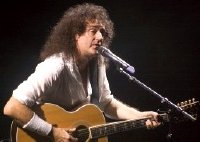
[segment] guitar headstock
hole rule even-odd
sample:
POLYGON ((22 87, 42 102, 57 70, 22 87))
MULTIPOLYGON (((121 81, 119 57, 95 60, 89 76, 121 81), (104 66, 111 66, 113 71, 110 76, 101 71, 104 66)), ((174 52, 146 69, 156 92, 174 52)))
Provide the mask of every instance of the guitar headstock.
MULTIPOLYGON (((158 113, 161 114, 167 114, 164 118, 163 116, 161 120, 172 123, 176 123, 188 121, 189 119, 185 117, 182 113, 174 109, 167 109, 167 110, 165 109, 169 107, 166 107, 164 110, 160 110, 159 108, 158 113)), ((181 109, 189 114, 197 120, 198 119, 199 109, 199 101, 198 101, 194 98, 191 99, 177 103, 177 106, 181 109)))
POLYGON ((178 106, 191 115, 192 115, 196 120, 198 116, 198 112, 199 110, 198 109, 199 105, 199 101, 198 101, 194 98, 190 99, 186 101, 183 101, 177 104, 177 106, 178 106))
MULTIPOLYGON (((177 102, 177 106, 181 108, 181 109, 189 114, 197 120, 198 119, 199 107, 199 101, 198 101, 194 98, 178 103, 177 102)), ((169 114, 170 114, 171 121, 176 122, 174 123, 181 122, 189 120, 188 119, 180 113, 179 113, 176 111, 171 110, 169 114)))

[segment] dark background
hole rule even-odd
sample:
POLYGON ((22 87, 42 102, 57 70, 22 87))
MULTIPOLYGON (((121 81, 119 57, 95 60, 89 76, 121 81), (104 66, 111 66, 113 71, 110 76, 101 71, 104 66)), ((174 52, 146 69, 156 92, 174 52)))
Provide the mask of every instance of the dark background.
MULTIPOLYGON (((116 35, 111 47, 113 52, 135 67, 136 71, 134 76, 151 88, 174 103, 194 98, 199 100, 200 82, 199 78, 200 52, 199 38, 200 26, 200 2, 197 0, 158 0, 120 0, 116 1, 102 0, 94 0, 91 2, 104 6, 108 11, 112 20, 115 24, 116 35)), ((39 52, 47 37, 51 28, 55 25, 66 9, 75 4, 81 3, 84 1, 54 0, 28 0, 24 2, 21 0, 8 0, 1 3, 0 8, 0 57, 1 61, 0 78, 0 106, 1 110, 0 119, 0 140, 9 138, 9 128, 11 120, 2 114, 3 107, 18 84, 28 77, 29 74, 33 72, 38 62, 39 52)), ((160 99, 154 96, 134 83, 129 81, 126 77, 118 72, 112 63, 108 72, 108 77, 113 94, 122 101, 141 110, 156 110, 161 107, 160 99)), ((154 130, 149 130, 139 129, 123 133, 119 135, 109 136, 111 142, 122 141, 132 141, 143 142, 147 141, 162 142, 167 141, 166 137, 168 130, 168 126, 162 126, 154 130)), ((198 141, 199 122, 184 122, 177 124, 173 124, 171 127, 173 141, 192 142, 198 141)))

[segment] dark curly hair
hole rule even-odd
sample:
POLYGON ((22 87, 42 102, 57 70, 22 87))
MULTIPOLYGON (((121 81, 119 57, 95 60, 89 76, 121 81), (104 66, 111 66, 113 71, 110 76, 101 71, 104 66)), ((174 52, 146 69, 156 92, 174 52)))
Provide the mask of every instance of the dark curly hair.
POLYGON ((67 58, 68 57, 75 57, 76 53, 77 53, 75 35, 78 34, 80 35, 84 33, 86 29, 87 22, 93 21, 96 20, 101 23, 105 26, 105 29, 106 35, 104 36, 103 45, 109 47, 110 44, 113 38, 114 34, 113 22, 110 19, 107 10, 101 6, 96 5, 91 3, 82 3, 84 4, 79 4, 72 7, 68 9, 60 20, 54 27, 51 32, 49 37, 48 37, 46 42, 44 45, 40 55, 41 59, 43 60, 48 57, 55 53, 64 52, 67 58))

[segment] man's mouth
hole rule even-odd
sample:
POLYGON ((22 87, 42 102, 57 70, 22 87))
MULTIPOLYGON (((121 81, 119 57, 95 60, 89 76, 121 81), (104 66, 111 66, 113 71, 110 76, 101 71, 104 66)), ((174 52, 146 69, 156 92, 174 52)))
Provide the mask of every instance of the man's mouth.
POLYGON ((101 45, 99 44, 96 44, 92 45, 96 47, 95 48, 99 47, 101 45))

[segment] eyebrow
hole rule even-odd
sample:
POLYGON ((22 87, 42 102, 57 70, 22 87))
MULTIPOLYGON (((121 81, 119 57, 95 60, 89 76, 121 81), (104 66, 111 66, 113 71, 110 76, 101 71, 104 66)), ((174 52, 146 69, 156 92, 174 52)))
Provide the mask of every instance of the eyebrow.
POLYGON ((99 25, 87 25, 87 27, 94 28, 101 28, 105 29, 105 26, 99 25))

